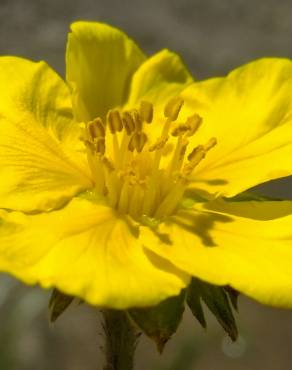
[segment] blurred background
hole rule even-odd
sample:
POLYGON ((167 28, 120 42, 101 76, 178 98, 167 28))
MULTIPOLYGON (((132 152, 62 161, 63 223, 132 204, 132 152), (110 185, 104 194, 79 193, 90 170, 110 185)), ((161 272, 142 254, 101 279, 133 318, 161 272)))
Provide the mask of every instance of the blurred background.
MULTIPOLYGON (((61 74, 64 75, 64 54, 66 38, 70 22, 80 19, 104 21, 120 27, 133 37, 147 53, 151 54, 160 49, 166 47, 180 53, 197 80, 225 74, 235 67, 258 57, 269 56, 292 57, 292 2, 288 0, 104 0, 0 0, 0 53, 21 56, 37 60, 44 59, 61 74)), ((49 293, 36 287, 26 287, 9 277, 1 274, 0 279, 0 370, 96 370, 101 362, 98 310, 84 305, 71 307, 54 325, 49 324, 47 308, 49 293)), ((147 339, 142 340, 137 353, 136 368, 140 370, 262 370, 291 370, 292 332, 292 311, 278 310, 260 305, 240 296, 238 321, 241 335, 238 343, 232 345, 213 318, 209 316, 209 328, 204 332, 187 311, 179 330, 167 347, 163 356, 158 355, 153 344, 147 339)), ((292 198, 291 180, 285 179, 266 185, 262 190, 267 194, 292 198)))

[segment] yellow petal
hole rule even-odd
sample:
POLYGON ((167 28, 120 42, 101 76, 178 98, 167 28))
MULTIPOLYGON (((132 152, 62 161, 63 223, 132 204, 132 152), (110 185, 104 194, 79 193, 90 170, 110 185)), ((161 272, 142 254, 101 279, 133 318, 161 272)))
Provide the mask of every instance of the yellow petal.
POLYGON ((179 94, 182 90, 184 88, 193 81, 192 77, 187 69, 178 55, 166 49, 155 54, 143 63, 133 76, 129 101, 129 105, 134 105, 140 102, 140 100, 145 99, 155 104, 155 108, 159 104, 165 104, 171 97, 179 94))
POLYGON ((224 285, 229 285, 241 292, 263 303, 276 306, 292 307, 292 233, 291 229, 292 219, 292 202, 273 201, 269 202, 246 202, 226 203, 222 200, 218 202, 199 205, 195 208, 182 210, 175 216, 166 222, 161 224, 154 233, 145 227, 140 231, 146 247, 170 261, 179 268, 194 276, 213 284, 224 285))
POLYGON ((169 296, 177 294, 189 281, 188 276, 157 255, 150 251, 145 251, 138 239, 139 229, 129 220, 121 218, 110 208, 92 203, 86 200, 76 198, 60 211, 29 216, 16 212, 7 213, 2 211, 2 221, 0 229, 0 270, 10 273, 27 283, 31 284, 37 282, 46 288, 54 286, 64 292, 81 298, 94 305, 105 306, 116 308, 153 305, 169 296))
POLYGON ((89 22, 76 22, 71 25, 71 32, 68 37, 66 60, 67 68, 67 80, 73 89, 75 107, 74 108, 78 120, 88 120, 99 116, 103 118, 109 109, 124 103, 128 94, 131 76, 139 66, 143 62, 145 58, 143 54, 133 41, 127 37, 124 33, 117 29, 101 23, 89 22))
POLYGON ((88 177, 84 161, 85 155, 78 152, 80 144, 78 126, 72 120, 69 92, 63 81, 43 62, 37 63, 14 57, 1 57, 0 62, 0 207, 5 208, 24 211, 49 210, 60 206, 78 192, 89 187, 91 183, 88 177))
POLYGON ((230 197, 258 184, 270 180, 290 175, 292 171, 292 102, 291 98, 292 80, 292 61, 284 59, 266 59, 257 60, 233 71, 225 78, 217 78, 194 84, 181 94, 185 100, 185 113, 198 112, 203 118, 203 124, 198 133, 194 137, 193 145, 203 144, 211 137, 216 137, 218 143, 201 163, 194 174, 194 182, 193 186, 214 195, 222 195, 230 197))

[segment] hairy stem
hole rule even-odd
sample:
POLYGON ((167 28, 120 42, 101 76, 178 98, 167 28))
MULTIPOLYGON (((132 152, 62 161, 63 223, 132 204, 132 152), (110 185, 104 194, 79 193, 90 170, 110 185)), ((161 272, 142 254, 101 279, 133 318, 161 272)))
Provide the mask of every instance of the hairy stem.
POLYGON ((126 313, 124 311, 116 310, 103 310, 102 312, 104 321, 103 322, 104 344, 105 364, 102 370, 133 370, 134 366, 134 355, 139 335, 138 333, 129 320, 126 313))

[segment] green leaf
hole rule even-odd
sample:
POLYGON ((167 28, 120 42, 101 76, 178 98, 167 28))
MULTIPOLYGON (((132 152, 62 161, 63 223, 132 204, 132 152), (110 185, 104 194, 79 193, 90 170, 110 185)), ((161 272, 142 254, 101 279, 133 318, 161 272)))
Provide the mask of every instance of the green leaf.
MULTIPOLYGON (((226 287, 221 287, 212 285, 195 278, 193 278, 191 283, 188 289, 187 296, 187 302, 192 312, 204 328, 206 327, 206 323, 203 311, 201 304, 201 300, 203 300, 209 309, 214 315, 219 323, 228 334, 233 341, 237 340, 238 335, 238 331, 230 303, 229 304, 228 294, 226 291, 226 287)), ((236 301, 234 299, 233 304, 234 305, 236 301)), ((235 294, 234 292, 231 294, 235 294)))
POLYGON ((62 313, 67 309, 74 299, 74 297, 66 295, 62 293, 56 289, 54 289, 51 296, 49 303, 50 316, 50 320, 51 322, 55 322, 62 313))
POLYGON ((166 299, 156 306, 152 307, 144 308, 130 309, 128 312, 131 318, 134 322, 147 336, 155 341, 158 351, 162 354, 165 345, 176 331, 181 321, 184 312, 185 290, 183 290, 180 295, 166 299))

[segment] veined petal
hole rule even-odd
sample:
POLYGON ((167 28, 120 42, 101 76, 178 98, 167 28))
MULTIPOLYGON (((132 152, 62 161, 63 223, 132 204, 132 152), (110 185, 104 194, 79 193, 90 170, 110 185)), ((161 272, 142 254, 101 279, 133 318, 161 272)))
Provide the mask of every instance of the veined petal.
POLYGON ((194 80, 178 55, 166 49, 164 49, 146 60, 133 75, 128 105, 134 105, 144 99, 152 102, 155 106, 164 104, 172 97, 179 94, 182 90, 184 88, 194 80))
POLYGON ((80 152, 79 128, 72 118, 69 92, 63 81, 43 62, 37 63, 14 57, 1 57, 0 62, 0 207, 28 212, 42 210, 49 210, 60 206, 78 192, 91 186, 84 161, 85 155, 80 152))
POLYGON ((243 191, 260 183, 292 174, 292 167, 292 109, 291 93, 292 85, 292 61, 284 59, 272 59, 267 58, 256 61, 243 66, 233 71, 225 78, 217 78, 194 84, 185 90, 182 95, 185 100, 186 115, 195 111, 203 117, 203 124, 198 133, 194 137, 194 145, 197 143, 201 144, 213 137, 217 138, 218 143, 201 163, 194 174, 194 187, 213 195, 231 197, 243 191))
POLYGON ((283 307, 292 307, 292 233, 291 229, 292 217, 292 202, 273 201, 269 202, 226 202, 222 201, 197 205, 196 208, 183 210, 153 231, 146 227, 141 230, 141 237, 144 241, 146 247, 170 261, 179 268, 194 276, 213 284, 228 285, 249 296, 263 303, 283 307), (266 217, 266 211, 271 217, 266 217))
POLYGON ((145 251, 138 239, 139 229, 128 219, 121 218, 110 208, 87 201, 76 197, 65 207, 61 210, 35 215, 26 215, 16 212, 7 213, 3 211, 0 229, 0 270, 10 273, 29 284, 39 282, 44 288, 56 287, 65 293, 79 297, 94 305, 118 308, 153 305, 169 296, 177 294, 189 281, 188 276, 162 258, 149 251, 145 251))
POLYGON ((66 60, 67 68, 67 80, 72 87, 74 98, 74 111, 78 120, 89 120, 101 116, 103 119, 109 109, 123 104, 126 100, 128 95, 131 77, 140 64, 144 61, 145 57, 136 44, 121 31, 105 24, 92 22, 76 22, 71 25, 71 32, 68 37, 66 60))

